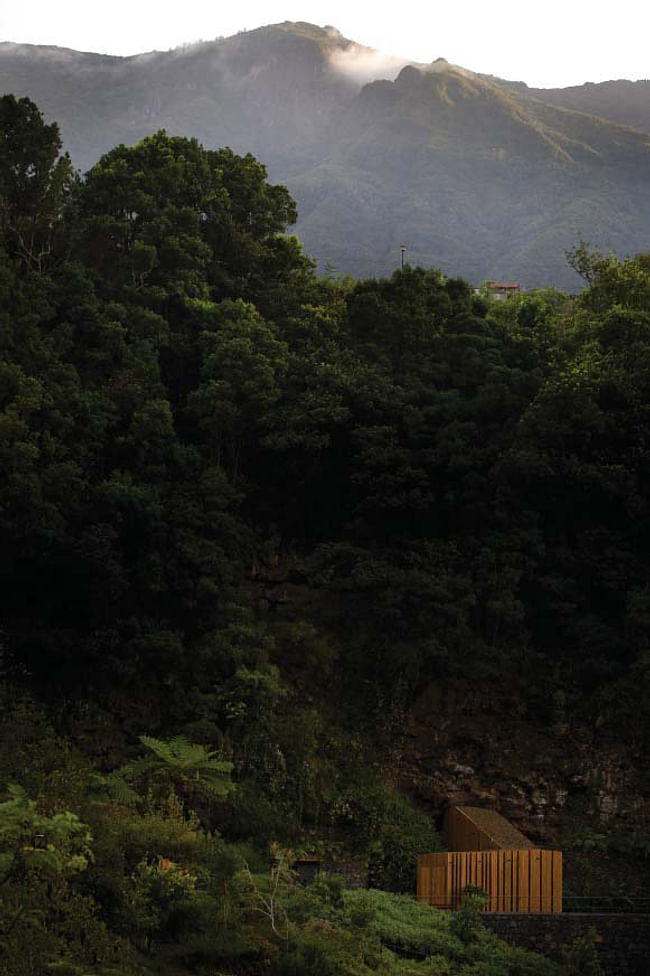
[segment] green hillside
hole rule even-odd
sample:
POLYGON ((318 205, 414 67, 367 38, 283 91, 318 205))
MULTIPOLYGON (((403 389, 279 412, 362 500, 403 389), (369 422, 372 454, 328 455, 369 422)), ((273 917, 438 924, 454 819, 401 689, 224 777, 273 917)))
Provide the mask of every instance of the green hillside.
POLYGON ((623 80, 614 80, 606 82, 593 83, 562 89, 529 89, 527 93, 548 103, 577 111, 594 115, 619 124, 635 128, 646 133, 650 131, 650 80, 641 80, 634 82, 623 80))
POLYGON ((524 286, 578 288, 580 283, 563 259, 580 235, 605 252, 612 250, 622 257, 646 249, 649 235, 648 135, 624 127, 643 124, 644 83, 619 83, 546 93, 480 76, 440 60, 431 65, 406 66, 397 78, 399 66, 348 40, 333 29, 288 22, 171 51, 119 58, 7 43, 0 45, 0 90, 34 98, 48 118, 58 122, 75 164, 85 171, 107 150, 118 143, 129 145, 161 128, 175 135, 195 137, 211 149, 225 145, 264 160, 272 179, 287 185, 297 201, 300 216, 296 232, 322 271, 328 266, 353 275, 391 274, 399 262, 399 244, 406 241, 411 262, 462 275, 476 283, 489 278, 520 281, 524 286), (354 65, 369 64, 363 77, 354 65))

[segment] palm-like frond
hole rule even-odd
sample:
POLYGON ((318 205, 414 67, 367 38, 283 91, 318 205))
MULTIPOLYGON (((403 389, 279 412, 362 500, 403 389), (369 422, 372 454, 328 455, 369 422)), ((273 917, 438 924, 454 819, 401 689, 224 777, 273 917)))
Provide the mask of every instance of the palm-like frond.
POLYGON ((222 759, 216 750, 211 750, 205 745, 194 743, 182 735, 165 740, 143 735, 139 740, 149 750, 149 754, 134 760, 122 767, 120 774, 125 780, 133 780, 148 774, 165 772, 201 781, 213 793, 218 796, 225 796, 234 787, 230 778, 233 767, 232 763, 222 759))
POLYGON ((185 737, 180 735, 166 741, 147 736, 141 736, 139 740, 167 765, 188 772, 199 772, 208 778, 212 775, 222 776, 229 775, 233 767, 231 763, 220 758, 217 750, 209 750, 205 745, 193 743, 185 737))
POLYGON ((117 770, 104 775, 95 771, 90 775, 90 787, 89 791, 91 799, 96 803, 118 804, 128 806, 135 804, 139 798, 138 793, 130 787, 125 778, 123 770, 117 770))

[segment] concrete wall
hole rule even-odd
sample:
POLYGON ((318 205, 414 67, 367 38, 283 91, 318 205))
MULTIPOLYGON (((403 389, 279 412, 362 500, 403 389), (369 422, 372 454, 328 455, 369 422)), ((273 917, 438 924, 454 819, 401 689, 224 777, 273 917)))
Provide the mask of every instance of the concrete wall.
POLYGON ((506 914, 487 913, 482 916, 485 925, 500 937, 519 947, 543 954, 560 963, 565 961, 563 949, 570 948, 575 939, 585 935, 592 926, 596 929, 598 951, 606 976, 650 976, 650 915, 622 914, 581 914, 575 913, 542 915, 506 914))

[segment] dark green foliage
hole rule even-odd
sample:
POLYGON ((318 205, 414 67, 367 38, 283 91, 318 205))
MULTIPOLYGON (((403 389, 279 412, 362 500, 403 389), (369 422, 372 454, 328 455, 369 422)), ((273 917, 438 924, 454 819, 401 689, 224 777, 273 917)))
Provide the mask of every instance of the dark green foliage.
MULTIPOLYGON (((265 185, 263 168, 227 153, 207 153, 194 141, 167 138, 162 132, 133 150, 119 149, 102 160, 76 194, 70 216, 74 249, 82 262, 65 264, 45 280, 6 269, 6 285, 13 312, 4 329, 5 441, 6 454, 4 568, 12 609, 8 625, 11 647, 29 667, 54 669, 57 681, 92 684, 108 673, 130 680, 155 660, 160 686, 169 686, 171 665, 203 670, 207 685, 217 670, 223 680, 243 662, 223 645, 228 621, 244 617, 237 591, 242 565, 252 558, 250 531, 234 512, 239 499, 232 487, 241 465, 243 425, 265 407, 261 395, 236 370, 237 305, 213 311, 209 267, 223 267, 227 250, 231 276, 252 274, 256 261, 272 267, 273 236, 293 215, 287 192, 265 185), (237 250, 230 246, 244 200, 233 201, 224 183, 227 166, 238 171, 227 177, 259 216, 253 226, 246 221, 237 250), (201 377, 223 405, 209 425, 197 418, 194 404, 207 403, 201 377), (30 634, 20 622, 37 591, 44 597, 30 634), (215 357, 231 356, 233 378, 213 379, 215 357), (224 431, 217 442, 211 432, 218 415, 224 431)), ((273 334, 251 308, 252 329, 257 329, 259 370, 278 369, 273 334)), ((291 263, 284 262, 280 274, 291 273, 291 263)), ((21 137, 32 139, 26 122, 21 137)))
POLYGON ((475 298, 466 282, 408 265, 388 280, 320 281, 285 229, 295 215, 292 201, 255 160, 160 132, 130 149, 118 146, 73 188, 55 128, 45 126, 34 105, 4 99, 13 156, 0 156, 0 187, 10 203, 16 158, 28 161, 29 214, 9 211, 0 249, 0 608, 6 648, 0 680, 0 820, 1 939, 17 976, 37 976, 49 964, 62 971, 174 972, 367 973, 552 973, 555 967, 507 949, 483 930, 472 898, 454 920, 384 894, 355 895, 323 877, 311 891, 299 892, 284 845, 365 862, 375 886, 412 894, 417 855, 439 847, 432 821, 394 785, 403 782, 405 734, 416 695, 433 684, 473 706, 477 687, 506 713, 539 709, 541 733, 585 720, 642 748, 650 727, 644 684, 649 654, 647 405, 650 394, 650 288, 647 256, 620 262, 583 251, 576 258, 592 285, 576 300, 551 292, 527 294, 503 307, 475 298), (49 258, 39 264, 17 249, 16 226, 27 217, 49 258), (43 855, 29 833, 51 836, 43 855))
POLYGON ((74 176, 69 156, 60 154, 62 146, 57 124, 46 125, 36 106, 27 98, 17 99, 12 95, 5 95, 0 100, 0 230, 7 253, 23 268, 40 272, 51 267, 57 259, 61 260, 59 227, 62 215, 61 208, 74 183, 74 176))
POLYGON ((92 860, 91 834, 87 826, 68 810, 49 815, 42 812, 21 786, 10 784, 5 791, 0 806, 0 973, 4 976, 40 976, 45 963, 63 955, 109 965, 129 956, 128 947, 112 936, 98 917, 94 901, 80 892, 74 881, 86 872, 92 860))
POLYGON ((597 930, 593 927, 582 937, 575 939, 571 948, 566 954, 566 970, 569 976, 604 976, 604 969, 599 958, 596 944, 597 940, 597 930))
POLYGON ((412 893, 415 888, 418 854, 435 851, 441 849, 439 839, 429 817, 417 810, 404 796, 380 783, 367 782, 360 773, 358 780, 349 784, 349 793, 343 797, 348 809, 346 818, 355 836, 355 845, 358 852, 364 852, 368 858, 370 881, 373 887, 399 892, 412 893))
POLYGON ((465 890, 460 908, 452 914, 450 921, 450 931, 463 943, 469 945, 480 940, 482 934, 481 915, 489 899, 485 892, 474 886, 468 886, 465 890))
POLYGON ((299 903, 302 898, 311 920, 298 929, 281 963, 281 972, 305 972, 297 967, 307 959, 314 968, 308 972, 340 972, 359 975, 371 972, 397 974, 442 973, 446 976, 475 973, 484 976, 556 976, 561 969, 550 961, 507 945, 497 939, 484 928, 476 915, 471 940, 460 938, 453 925, 454 916, 414 902, 412 898, 375 890, 360 892, 344 892, 342 903, 325 882, 315 884, 316 893, 309 889, 291 907, 299 919, 299 903), (327 956, 326 939, 331 939, 332 955, 327 956), (338 961, 339 970, 330 969, 332 957, 338 961))

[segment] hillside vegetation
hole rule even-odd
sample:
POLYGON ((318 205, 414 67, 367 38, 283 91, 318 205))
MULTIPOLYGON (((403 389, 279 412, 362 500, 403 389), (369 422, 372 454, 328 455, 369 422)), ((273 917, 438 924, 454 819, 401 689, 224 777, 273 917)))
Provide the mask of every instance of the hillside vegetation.
MULTIPOLYGON (((294 202, 255 159, 159 131, 131 148, 113 148, 81 180, 32 101, 0 98, 0 565, 3 650, 0 696, 0 968, 1 976, 78 976, 423 973, 516 976, 557 973, 556 966, 496 942, 478 923, 475 898, 453 918, 411 902, 416 855, 440 846, 431 816, 399 787, 412 704, 433 683, 441 692, 439 718, 462 727, 467 711, 492 718, 514 741, 524 717, 550 749, 569 753, 582 728, 636 756, 648 747, 649 567, 650 260, 645 254, 620 262, 577 245, 570 259, 588 285, 577 299, 549 289, 501 304, 480 296, 462 279, 410 264, 387 279, 319 278, 288 228, 297 218, 294 202), (376 893, 351 893, 334 877, 300 890, 290 866, 299 851, 364 862, 376 893)), ((598 822, 595 783, 575 787, 575 769, 565 775, 565 846, 641 858, 647 851, 648 767, 640 763, 625 780, 635 799, 598 822)), ((535 137, 564 151, 562 138, 544 130, 535 137)), ((517 777, 504 751, 498 776, 517 777)), ((438 762, 433 737, 426 758, 438 762)))
POLYGON ((266 163, 272 180, 286 184, 298 204, 297 235, 323 271, 328 267, 360 277, 391 274, 399 262, 399 244, 406 241, 410 262, 478 282, 487 279, 519 281, 526 287, 579 288, 581 282, 562 257, 581 234, 604 253, 631 254, 646 248, 650 223, 648 180, 650 158, 647 83, 620 82, 547 92, 480 76, 439 59, 428 65, 404 65, 343 38, 335 29, 288 22, 171 51, 121 58, 9 43, 0 44, 0 90, 33 98, 49 120, 57 120, 75 165, 86 171, 114 144, 130 145, 162 128, 174 135, 198 138, 208 149, 229 145, 236 153, 252 153, 266 163))

